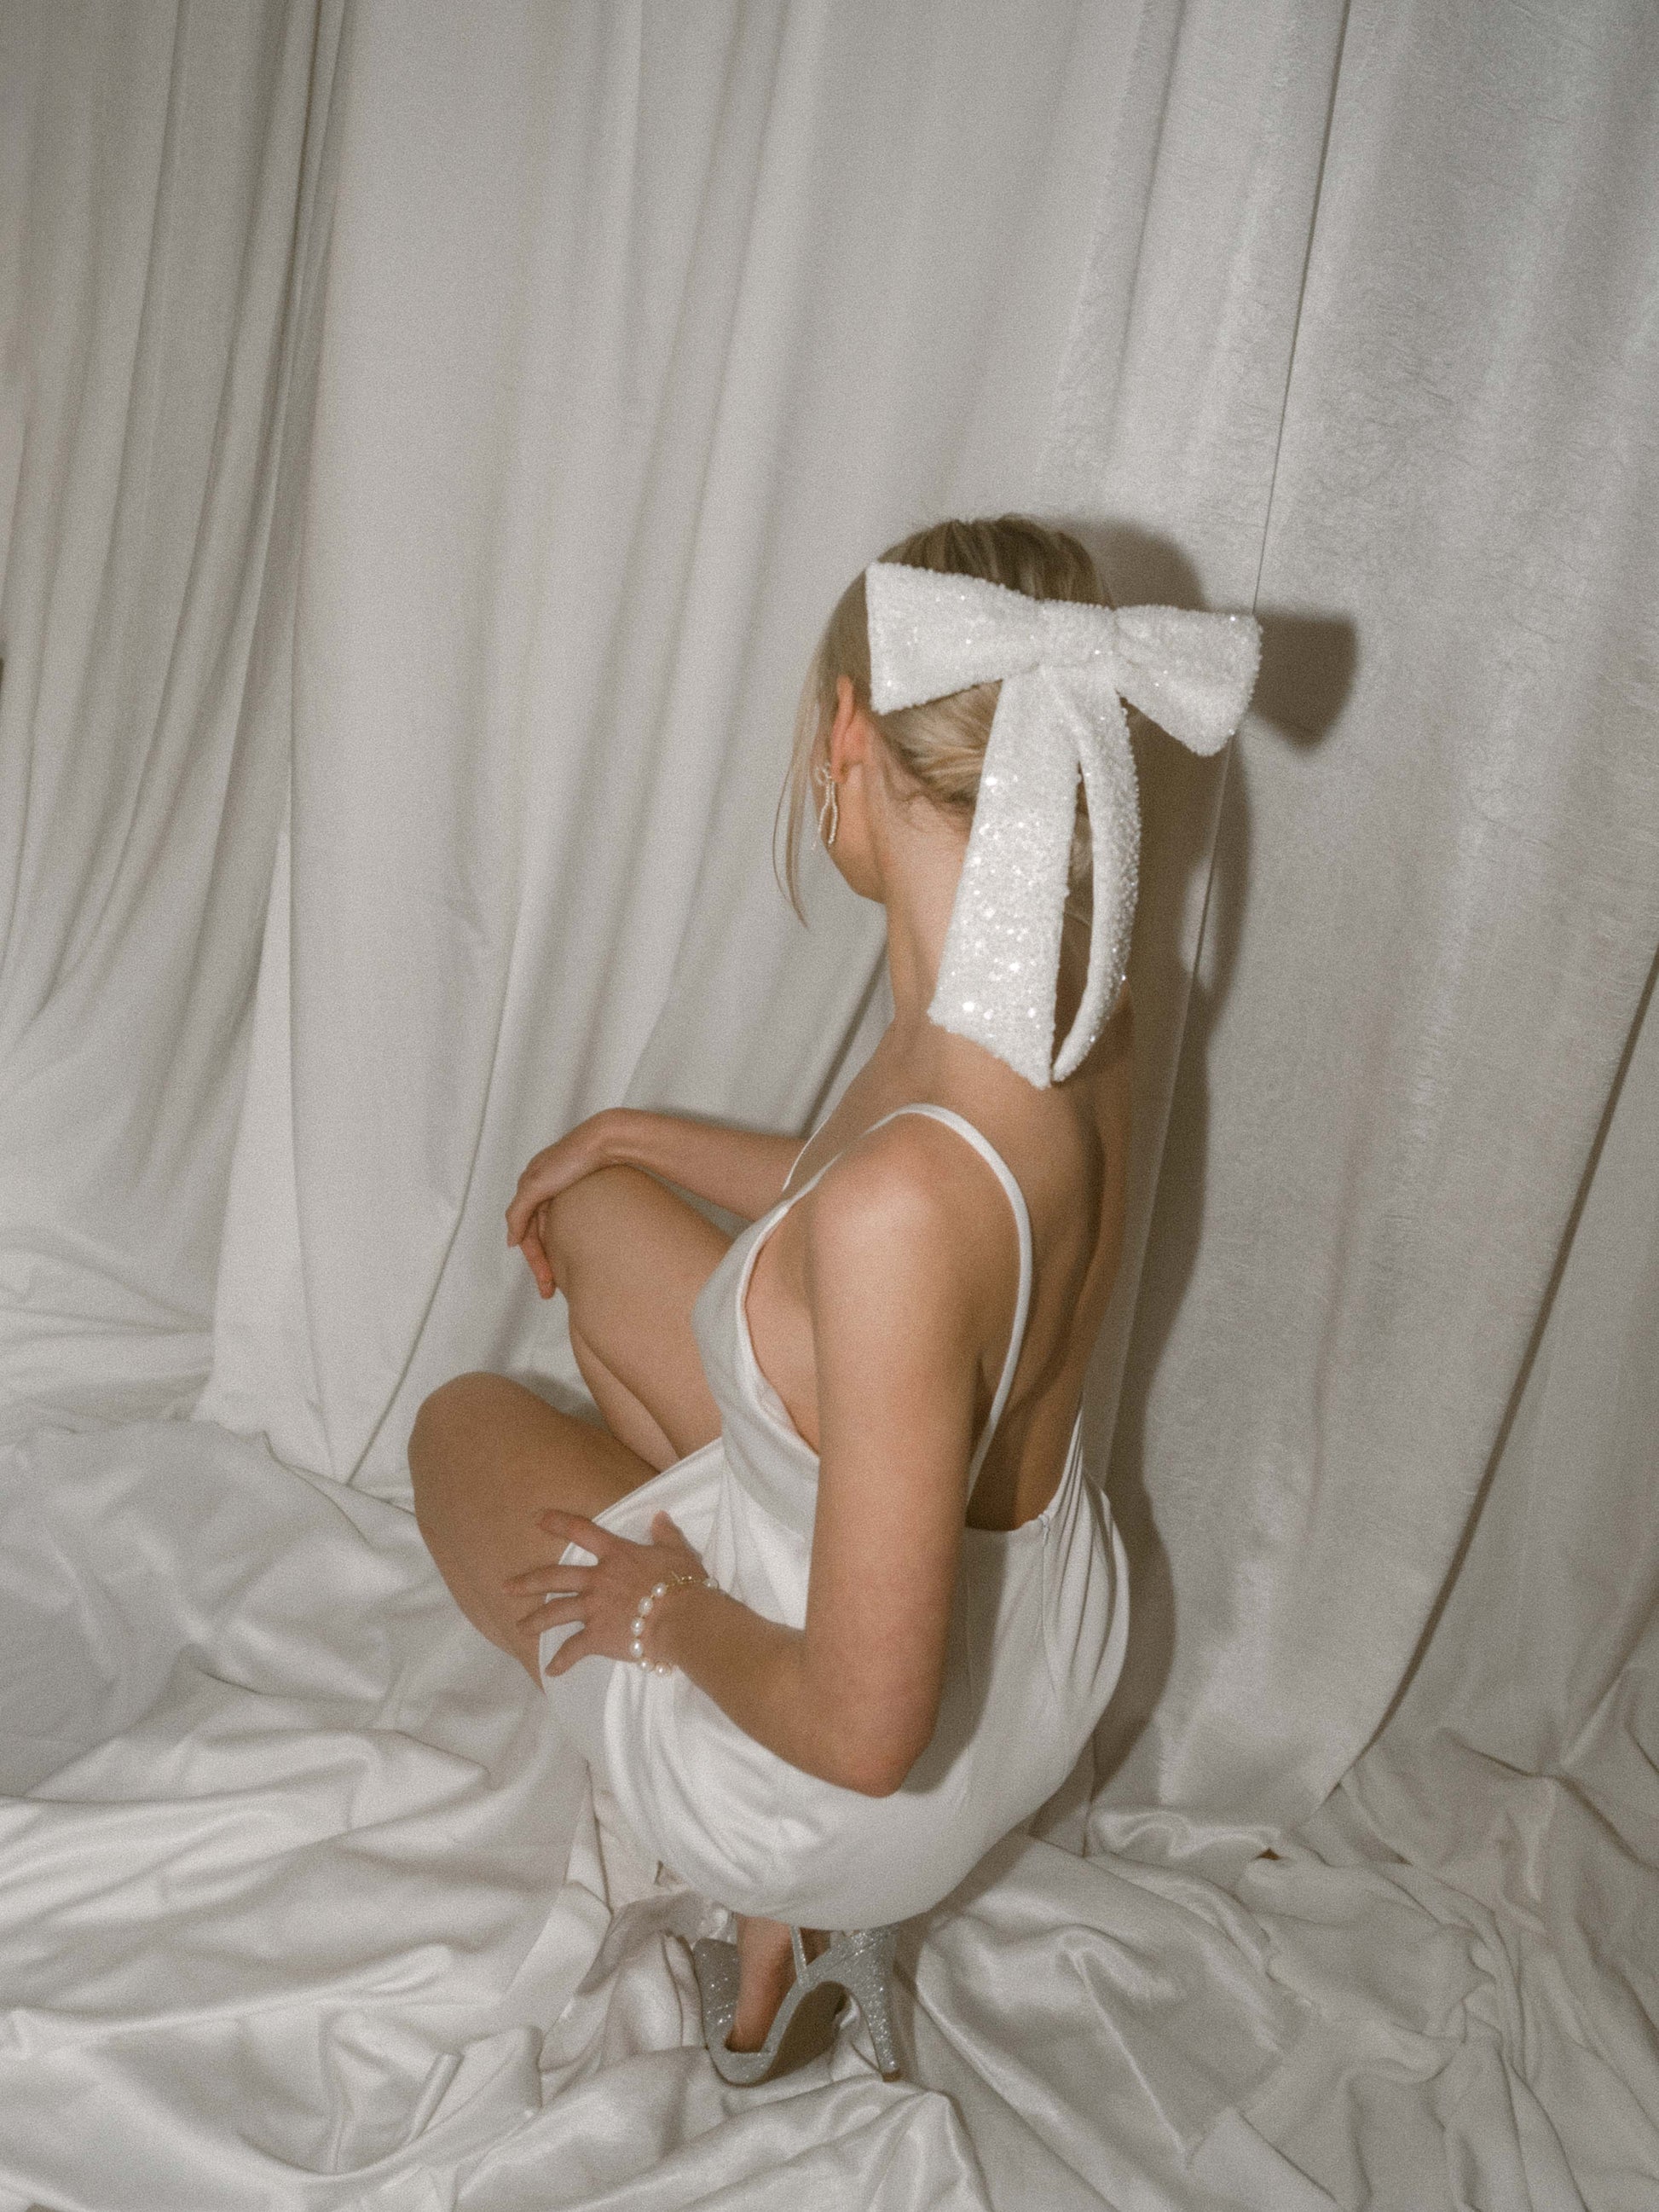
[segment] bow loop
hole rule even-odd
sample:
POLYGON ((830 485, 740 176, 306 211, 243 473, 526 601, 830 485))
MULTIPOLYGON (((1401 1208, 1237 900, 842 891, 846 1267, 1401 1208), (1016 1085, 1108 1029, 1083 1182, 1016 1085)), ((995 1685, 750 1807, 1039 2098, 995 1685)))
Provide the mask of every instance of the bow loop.
POLYGON ((1121 611, 1073 601, 1038 600, 979 579, 877 562, 865 572, 872 707, 887 714, 986 682, 1001 681, 968 846, 929 1015, 936 1024, 982 1044, 1040 1088, 1073 1072, 1090 1051, 1122 986, 1134 913, 1139 827, 1136 775, 1121 701, 1127 700, 1197 753, 1217 752, 1238 725, 1255 681, 1260 631, 1253 617, 1146 606, 1121 611), (1075 1022, 1056 1061, 1053 1057, 1054 1003, 1079 773, 1087 794, 1093 851, 1094 909, 1087 980, 1075 1022))
POLYGON ((1120 695, 1193 751, 1207 757, 1219 750, 1237 727, 1254 688, 1259 661, 1259 625, 1249 616, 1220 616, 1160 606, 1142 606, 1122 611, 1117 617, 1109 680, 1120 695))
POLYGON ((872 705, 878 714, 890 712, 1036 668, 1044 659, 1049 636, 1043 618, 1051 605, 977 579, 878 562, 866 571, 866 616, 871 652, 872 705))

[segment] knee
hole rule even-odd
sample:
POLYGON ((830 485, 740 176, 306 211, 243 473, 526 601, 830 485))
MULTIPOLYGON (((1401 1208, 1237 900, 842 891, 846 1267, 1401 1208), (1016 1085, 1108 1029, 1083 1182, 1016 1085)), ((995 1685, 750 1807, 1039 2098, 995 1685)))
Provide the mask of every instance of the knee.
POLYGON ((543 1243, 557 1283, 574 1308, 580 1297, 591 1267, 596 1263, 615 1264, 619 1220, 638 1198, 660 1194, 660 1189, 643 1170, 615 1164, 593 1170, 546 1202, 542 1218, 543 1243))
POLYGON ((408 1442, 408 1456, 416 1518, 422 1527, 446 1480, 464 1458, 470 1441, 476 1439, 481 1420, 499 1401, 501 1392, 514 1387, 507 1377, 484 1371, 470 1371, 451 1378, 429 1395, 420 1406, 408 1442))

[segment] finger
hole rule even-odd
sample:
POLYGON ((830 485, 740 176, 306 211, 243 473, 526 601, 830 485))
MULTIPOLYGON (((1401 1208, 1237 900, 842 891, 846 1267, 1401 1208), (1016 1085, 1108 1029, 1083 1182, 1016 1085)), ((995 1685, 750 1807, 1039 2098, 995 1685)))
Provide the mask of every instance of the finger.
POLYGON ((502 1589, 514 1594, 580 1595, 586 1580, 593 1574, 594 1569, 576 1565, 562 1565, 556 1563, 520 1571, 502 1580, 502 1589))
POLYGON ((555 1286, 556 1278, 548 1247, 548 1227, 544 1206, 537 1209, 526 1231, 524 1248, 532 1257, 532 1262, 544 1296, 550 1296, 555 1286))
POLYGON ((535 1163, 533 1161, 520 1177, 513 1199, 505 1212, 511 1243, 520 1242, 532 1217, 548 1194, 539 1187, 539 1179, 534 1176, 535 1163))
POLYGON ((516 1625, 520 1629, 543 1628, 581 1621, 584 1617, 581 1608, 583 1601, 574 1595, 548 1600, 516 1616, 516 1625))
POLYGON ((506 1213, 512 1241, 519 1242, 530 1219, 540 1206, 558 1194, 565 1186, 568 1177, 550 1171, 547 1164, 550 1155, 546 1152, 535 1156, 522 1172, 506 1213))
POLYGON ((588 1656, 592 1648, 587 1633, 584 1631, 570 1638, 563 1643, 544 1670, 545 1675, 551 1677, 560 1675, 583 1657, 588 1656))
POLYGON ((556 1285, 552 1270, 543 1247, 532 1227, 526 1230, 519 1247, 536 1281, 539 1293, 544 1298, 550 1297, 556 1285))
POLYGON ((676 1545, 687 1551, 695 1550, 667 1511, 659 1511, 653 1516, 650 1527, 653 1540, 660 1545, 676 1545))
POLYGON ((592 1553, 597 1560, 623 1549, 640 1549, 587 1517, 560 1509, 544 1509, 535 1516, 537 1523, 552 1535, 576 1544, 592 1553))

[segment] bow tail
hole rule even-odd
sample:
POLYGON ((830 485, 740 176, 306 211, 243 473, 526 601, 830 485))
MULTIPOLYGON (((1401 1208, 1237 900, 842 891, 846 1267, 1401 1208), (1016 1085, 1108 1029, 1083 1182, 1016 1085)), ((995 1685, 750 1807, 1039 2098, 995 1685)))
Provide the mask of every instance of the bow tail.
POLYGON ((1038 669, 1005 678, 988 740, 974 819, 928 1016, 938 1025, 983 1046, 1039 1088, 1050 1083, 1055 997, 1078 771, 1076 722, 1060 687, 1048 671, 1038 669))
POLYGON ((1087 801, 1092 850, 1093 907, 1087 975, 1083 996, 1069 1034, 1054 1062, 1054 1079, 1061 1082, 1082 1065, 1117 1000, 1127 969, 1137 896, 1140 822, 1137 778, 1126 715, 1115 690, 1099 696, 1092 714, 1068 700, 1068 715, 1087 801))

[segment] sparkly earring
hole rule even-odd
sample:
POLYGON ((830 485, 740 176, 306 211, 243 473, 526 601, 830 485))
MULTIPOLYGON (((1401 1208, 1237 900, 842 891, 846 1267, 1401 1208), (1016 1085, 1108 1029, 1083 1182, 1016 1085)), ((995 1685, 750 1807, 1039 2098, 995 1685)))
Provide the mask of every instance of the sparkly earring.
POLYGON ((839 818, 837 783, 827 764, 820 764, 813 769, 813 780, 822 793, 817 817, 818 835, 826 849, 833 846, 838 830, 839 818))

